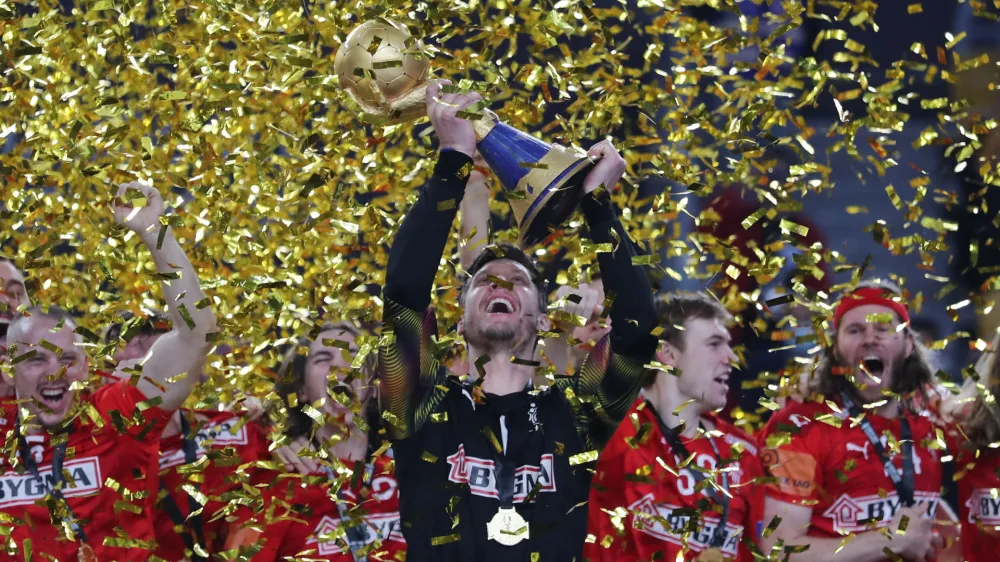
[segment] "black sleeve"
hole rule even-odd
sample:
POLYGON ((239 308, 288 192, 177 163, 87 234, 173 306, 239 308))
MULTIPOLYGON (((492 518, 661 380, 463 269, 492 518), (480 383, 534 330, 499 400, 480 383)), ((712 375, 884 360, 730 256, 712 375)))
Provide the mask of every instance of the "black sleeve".
POLYGON ((451 149, 441 153, 432 175, 415 204, 406 215, 395 237, 389 257, 383 294, 394 302, 415 311, 424 311, 431 303, 431 291, 441 258, 463 195, 468 176, 472 168, 472 159, 463 153, 451 149))
POLYGON ((447 373, 433 356, 431 339, 436 334, 436 320, 430 307, 432 286, 465 186, 472 160, 463 153, 446 151, 441 154, 432 176, 415 204, 402 221, 391 248, 383 296, 383 328, 379 343, 378 373, 380 386, 379 401, 388 437, 396 443, 414 436, 425 424, 445 394, 438 383, 447 373))
POLYGON ((657 347, 657 339, 652 333, 658 323, 649 280, 643 266, 633 264, 633 257, 640 254, 620 223, 607 191, 602 189, 597 196, 590 194, 583 197, 582 208, 589 227, 592 240, 596 243, 611 243, 614 251, 598 253, 598 261, 606 294, 615 294, 610 313, 612 320, 610 336, 612 351, 616 354, 635 357, 651 357, 657 347))
POLYGON ((606 294, 615 294, 611 307, 612 324, 610 333, 598 341, 575 376, 558 379, 555 386, 562 391, 571 388, 580 401, 574 409, 576 431, 592 455, 602 450, 614 433, 638 395, 645 379, 646 367, 656 351, 657 339, 653 334, 657 321, 649 280, 643 267, 632 263, 638 251, 621 226, 607 192, 601 189, 597 197, 585 196, 582 205, 594 243, 610 243, 613 251, 598 253, 598 259, 606 294))

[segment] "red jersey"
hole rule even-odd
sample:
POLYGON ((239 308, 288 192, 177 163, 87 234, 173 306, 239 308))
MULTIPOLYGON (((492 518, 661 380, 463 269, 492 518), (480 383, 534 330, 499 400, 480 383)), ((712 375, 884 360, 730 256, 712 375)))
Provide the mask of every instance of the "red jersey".
MULTIPOLYGON (((761 459, 776 481, 767 485, 767 496, 779 500, 813 509, 809 535, 828 538, 838 538, 845 534, 863 532, 872 526, 887 527, 900 508, 900 499, 879 458, 860 426, 851 424, 846 412, 836 413, 827 404, 791 402, 770 419, 765 429, 765 443, 775 446, 765 450, 761 459)), ((917 504, 926 506, 925 517, 933 518, 941 499, 941 470, 938 451, 927 447, 935 440, 933 425, 926 417, 909 413, 905 416, 910 426, 913 441, 914 497, 917 504)), ((897 442, 900 437, 900 420, 881 417, 869 412, 866 416, 902 475, 902 458, 886 445, 886 432, 890 433, 897 442)))
POLYGON ((959 501, 959 517, 961 524, 961 534, 959 542, 962 549, 962 559, 970 561, 992 560, 997 557, 997 551, 1000 546, 1000 497, 997 492, 1000 488, 1000 450, 988 448, 977 451, 954 427, 949 427, 950 431, 945 433, 949 448, 955 459, 955 477, 958 483, 959 501))
MULTIPOLYGON (((73 479, 65 481, 63 495, 76 518, 81 521, 90 546, 100 562, 148 560, 154 543, 152 508, 156 495, 159 436, 171 413, 145 403, 146 397, 136 388, 123 381, 103 387, 82 397, 84 407, 70 427, 62 472, 73 479)), ((43 500, 49 490, 28 472, 13 469, 6 455, 0 461, 4 470, 0 482, 0 513, 14 522, 3 524, 4 548, 0 553, 0 560, 42 560, 50 557, 61 562, 77 561, 80 542, 68 540, 59 520, 53 521, 43 500), (30 544, 32 558, 25 556, 30 544)), ((54 447, 47 432, 24 436, 40 475, 51 483, 54 447)), ((8 442, 13 445, 16 410, 8 407, 0 424, 6 431, 8 442)))
MULTIPOLYGON (((256 468, 252 464, 269 457, 267 433, 255 422, 245 422, 235 414, 226 412, 182 410, 182 414, 187 416, 195 445, 193 463, 188 463, 184 449, 184 437, 181 433, 162 439, 159 459, 160 481, 172 498, 180 514, 188 521, 182 531, 189 534, 193 526, 187 518, 190 512, 189 497, 183 486, 192 486, 208 500, 200 515, 204 542, 202 546, 212 551, 223 542, 226 519, 223 511, 229 504, 229 498, 222 498, 225 493, 240 489, 243 484, 255 485, 256 468), (190 464, 200 467, 193 472, 190 464)), ((154 553, 159 557, 172 562, 184 559, 185 541, 177 532, 176 524, 165 507, 164 498, 160 498, 154 515, 155 521, 157 546, 154 553)))
MULTIPOLYGON (((635 403, 599 458, 589 497, 588 534, 595 536, 584 544, 584 559, 594 562, 669 560, 694 560, 707 546, 720 518, 716 511, 704 508, 704 502, 712 500, 703 490, 695 491, 696 481, 691 468, 677 469, 686 459, 677 458, 664 437, 652 410, 641 400, 635 403), (700 515, 697 524, 691 521, 691 513, 700 515)), ((714 416, 705 416, 716 425, 711 437, 701 434, 693 439, 681 439, 696 465, 707 470, 724 469, 729 481, 731 498, 722 551, 729 557, 747 561, 754 559, 745 543, 757 539, 763 511, 763 501, 755 481, 762 473, 756 442, 742 431, 714 416), (718 450, 718 456, 712 446, 712 441, 718 450)), ((721 488, 723 479, 719 473, 715 481, 721 488)))
MULTIPOLYGON (((293 557, 334 562, 355 562, 344 535, 345 526, 359 529, 363 538, 354 546, 367 555, 369 561, 404 561, 406 548, 400 521, 397 484, 393 471, 394 462, 388 456, 379 457, 363 477, 350 476, 340 493, 332 488, 330 478, 324 473, 303 477, 293 477, 279 480, 268 493, 268 511, 272 513, 261 537, 262 550, 253 558, 254 562, 269 562, 293 557), (348 525, 341 524, 342 517, 347 517, 348 525)), ((341 461, 344 467, 354 467, 352 461, 341 461)))

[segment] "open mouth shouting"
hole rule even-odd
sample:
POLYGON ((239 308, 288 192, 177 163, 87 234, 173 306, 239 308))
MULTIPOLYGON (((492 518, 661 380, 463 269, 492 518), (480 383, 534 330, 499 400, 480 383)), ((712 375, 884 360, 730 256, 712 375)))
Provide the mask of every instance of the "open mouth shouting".
POLYGON ((517 299, 498 290, 485 299, 485 312, 492 318, 500 319, 510 317, 516 313, 518 309, 518 304, 517 299))
POLYGON ((729 385, 728 386, 729 373, 723 373, 713 378, 716 383, 728 389, 729 385))
POLYGON ((36 401, 47 409, 53 412, 63 412, 68 405, 71 398, 68 383, 50 383, 40 388, 36 394, 36 401))
POLYGON ((873 354, 868 354, 862 358, 860 365, 861 369, 869 376, 877 381, 881 381, 885 368, 885 361, 877 355, 873 354))

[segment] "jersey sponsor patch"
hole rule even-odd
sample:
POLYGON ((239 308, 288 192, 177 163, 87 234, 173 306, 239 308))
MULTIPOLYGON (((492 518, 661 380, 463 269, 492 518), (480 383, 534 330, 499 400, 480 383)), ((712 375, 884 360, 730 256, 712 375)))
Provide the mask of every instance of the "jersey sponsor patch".
POLYGON ((724 437, 725 443, 731 446, 740 445, 744 451, 755 457, 759 454, 757 447, 748 441, 732 434, 727 433, 724 437))
MULTIPOLYGON (((854 497, 844 494, 837 498, 823 514, 823 516, 832 519, 834 524, 834 530, 838 532, 859 532, 867 530, 873 525, 880 527, 886 526, 895 516, 901 507, 901 502, 896 492, 892 491, 883 497, 877 494, 864 496, 854 497)), ((931 518, 935 516, 941 497, 937 493, 916 491, 914 495, 914 500, 918 506, 923 506, 927 509, 922 517, 931 518)))
POLYGON ((971 523, 992 526, 1000 526, 1000 496, 997 495, 997 489, 977 488, 972 491, 971 497, 964 503, 968 510, 968 522, 971 523))
MULTIPOLYGON (((364 519, 366 525, 363 529, 363 544, 368 545, 389 540, 405 544, 400 525, 400 517, 398 511, 389 513, 369 514, 364 519)), ((344 553, 338 543, 346 543, 344 530, 339 530, 341 526, 341 519, 328 516, 324 516, 315 528, 311 537, 307 540, 307 544, 317 544, 318 555, 329 556, 344 553)))
MULTIPOLYGON (((207 424, 202 427, 194 439, 197 446, 196 457, 202 457, 206 451, 206 444, 210 446, 222 447, 248 444, 248 432, 245 424, 236 430, 239 421, 236 417, 224 421, 207 424)), ((182 447, 174 450, 162 452, 160 456, 160 470, 185 464, 185 454, 182 447)))
MULTIPOLYGON (((709 547, 709 542, 719 523, 719 517, 707 517, 695 518, 696 510, 669 504, 658 504, 654 502, 651 492, 629 506, 629 511, 635 515, 632 528, 663 541, 683 547, 693 552, 699 552, 709 547)), ((731 557, 737 557, 744 527, 727 522, 725 530, 725 541, 721 548, 723 553, 731 557)))
POLYGON ((778 482, 769 485, 774 486, 780 491, 787 494, 804 498, 812 497, 816 488, 815 478, 817 463, 814 457, 806 453, 781 449, 764 449, 760 460, 778 482))
MULTIPOLYGON (((450 465, 449 480, 461 484, 468 484, 472 494, 483 497, 498 498, 495 464, 493 460, 483 459, 465 455, 464 445, 459 445, 458 451, 446 459, 450 465)), ((522 503, 535 488, 540 492, 556 492, 554 472, 554 455, 546 454, 541 457, 540 466, 526 465, 518 467, 514 473, 514 502, 522 503)))
MULTIPOLYGON (((8 472, 0 476, 0 508, 34 504, 45 497, 47 493, 55 484, 51 465, 44 465, 38 468, 41 480, 28 473, 20 474, 13 472, 8 472)), ((64 462, 63 473, 68 475, 73 479, 64 484, 63 497, 70 498, 88 495, 98 492, 102 487, 103 478, 98 457, 85 457, 64 462)))

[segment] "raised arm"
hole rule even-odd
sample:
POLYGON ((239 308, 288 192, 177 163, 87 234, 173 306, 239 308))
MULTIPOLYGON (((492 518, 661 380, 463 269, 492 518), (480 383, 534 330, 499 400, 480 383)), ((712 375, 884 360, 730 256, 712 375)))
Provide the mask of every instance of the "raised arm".
POLYGON ((429 310, 433 282, 456 214, 461 203, 476 147, 476 138, 471 124, 455 114, 481 99, 478 94, 442 94, 440 84, 432 84, 427 92, 428 114, 439 139, 441 152, 433 173, 417 201, 403 220, 390 251, 384 289, 383 330, 379 348, 380 404, 390 440, 401 440, 413 434, 427 420, 429 400, 436 388, 434 382, 440 367, 430 352, 429 339, 434 330, 434 319, 429 310))
POLYGON ((602 141, 588 151, 591 156, 601 158, 585 179, 582 207, 593 241, 598 244, 610 243, 613 251, 598 253, 598 260, 605 292, 613 300, 610 313, 612 321, 611 332, 598 343, 588 357, 577 376, 561 385, 571 384, 584 403, 583 415, 578 422, 578 429, 590 446, 601 449, 613 433, 640 391, 646 370, 644 366, 652 359, 658 340, 653 334, 657 321, 651 288, 643 267, 632 263, 638 251, 622 226, 608 194, 624 173, 625 162, 609 141, 602 141))
POLYGON ((156 341, 145 358, 138 363, 142 373, 137 386, 149 398, 162 398, 160 407, 166 410, 177 410, 190 394, 198 380, 205 358, 212 347, 217 328, 216 317, 201 288, 196 271, 168 226, 160 240, 161 225, 160 218, 163 214, 163 199, 154 187, 136 182, 120 186, 114 210, 116 221, 134 231, 150 252, 159 275, 167 312, 171 318, 173 329, 156 341), (139 191, 145 199, 145 204, 137 209, 121 199, 127 192, 134 194, 139 191))
POLYGON ((463 269, 468 270, 471 266, 475 258, 489 242, 489 227, 490 211, 489 204, 491 193, 487 178, 484 160, 476 153, 474 160, 475 166, 469 175, 465 190, 465 195, 460 206, 460 234, 462 242, 460 246, 460 261, 463 269))

